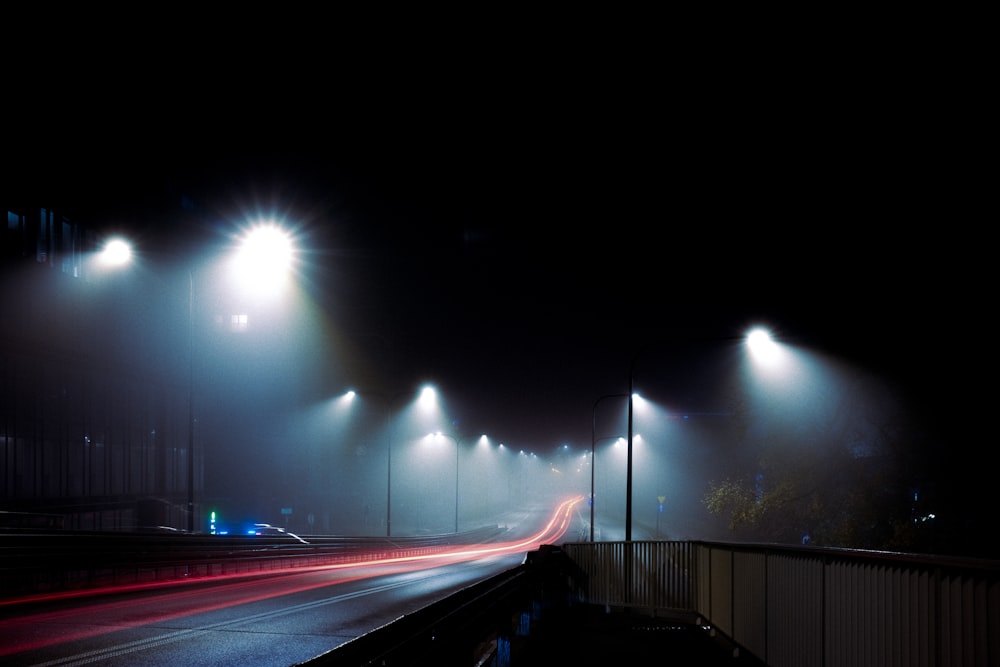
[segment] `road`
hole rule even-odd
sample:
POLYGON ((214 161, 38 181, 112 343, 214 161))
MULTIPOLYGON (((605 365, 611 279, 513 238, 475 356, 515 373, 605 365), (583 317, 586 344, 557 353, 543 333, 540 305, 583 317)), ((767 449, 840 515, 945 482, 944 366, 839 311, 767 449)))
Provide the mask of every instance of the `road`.
POLYGON ((205 577, 197 580, 128 587, 98 596, 68 595, 0 602, 0 664, 9 666, 66 667, 74 665, 155 666, 287 666, 302 662, 476 582, 518 565, 528 551, 560 541, 578 515, 579 498, 564 502, 547 515, 511 529, 502 543, 445 547, 433 554, 290 570, 278 574, 205 577))

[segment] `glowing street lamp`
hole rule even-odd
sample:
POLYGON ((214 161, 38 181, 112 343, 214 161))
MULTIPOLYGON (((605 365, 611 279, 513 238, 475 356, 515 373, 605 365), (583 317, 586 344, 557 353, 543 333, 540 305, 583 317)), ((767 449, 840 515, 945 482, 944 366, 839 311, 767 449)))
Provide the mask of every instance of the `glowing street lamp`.
MULTIPOLYGON (((234 259, 233 274, 242 287, 253 290, 256 295, 265 292, 276 293, 278 287, 283 285, 291 269, 294 256, 294 243, 291 235, 279 225, 270 221, 251 225, 240 239, 234 259)), ((188 496, 188 532, 193 534, 195 513, 194 492, 195 467, 194 446, 194 319, 193 311, 194 297, 193 271, 189 270, 188 318, 189 330, 188 340, 190 369, 189 374, 189 409, 188 496)))
POLYGON ((272 220, 251 226, 240 238, 238 247, 232 262, 232 276, 240 288, 258 296, 272 296, 278 293, 285 284, 292 268, 295 255, 295 249, 293 240, 289 233, 272 220))
MULTIPOLYGON (((454 525, 454 532, 458 533, 458 518, 459 496, 459 456, 460 440, 454 436, 440 432, 428 434, 427 438, 443 438, 452 440, 455 444, 455 502, 454 525)), ((480 439, 486 439, 485 434, 480 439)))
POLYGON ((105 244, 103 250, 99 253, 98 258, 101 265, 109 267, 118 267, 130 263, 132 254, 131 244, 126 240, 120 237, 115 237, 108 240, 105 244))
MULTIPOLYGON (((633 443, 634 401, 635 397, 634 384, 635 367, 639 352, 632 357, 629 374, 628 411, 627 430, 627 460, 625 541, 630 542, 632 538, 632 507, 633 485, 633 443)), ((743 337, 752 355, 756 357, 767 356, 773 356, 779 348, 764 329, 756 328, 743 337)))
MULTIPOLYGON (((353 400, 359 393, 363 396, 372 396, 382 401, 385 405, 387 430, 386 439, 386 454, 387 458, 386 471, 386 537, 391 536, 391 503, 392 421, 391 417, 392 405, 400 398, 412 395, 411 391, 401 392, 388 396, 379 392, 370 393, 351 390, 346 393, 349 400, 353 400)), ((433 388, 425 385, 418 394, 417 405, 423 409, 427 409, 436 405, 436 396, 433 388)))
MULTIPOLYGON (((274 222, 251 226, 239 242, 234 262, 234 277, 241 279, 243 286, 250 277, 254 279, 253 288, 258 292, 266 286, 276 286, 282 284, 291 266, 294 255, 294 244, 290 235, 274 222)), ((195 521, 194 482, 195 478, 194 433, 194 285, 193 270, 188 269, 187 317, 188 331, 188 440, 187 533, 194 533, 195 521)), ((100 264, 111 267, 122 266, 130 263, 133 255, 130 242, 120 237, 110 239, 98 257, 100 264)))

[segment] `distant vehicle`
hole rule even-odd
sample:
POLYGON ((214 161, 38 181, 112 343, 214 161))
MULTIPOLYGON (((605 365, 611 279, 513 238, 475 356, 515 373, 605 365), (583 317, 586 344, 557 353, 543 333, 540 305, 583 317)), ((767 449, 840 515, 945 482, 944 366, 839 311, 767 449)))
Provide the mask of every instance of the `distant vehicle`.
POLYGON ((169 526, 164 526, 161 525, 157 526, 142 526, 138 528, 139 532, 149 533, 172 534, 185 534, 185 531, 169 526))
POLYGON ((308 542, 302 538, 281 528, 264 523, 255 523, 249 533, 258 536, 266 536, 289 537, 304 544, 308 544, 308 542))

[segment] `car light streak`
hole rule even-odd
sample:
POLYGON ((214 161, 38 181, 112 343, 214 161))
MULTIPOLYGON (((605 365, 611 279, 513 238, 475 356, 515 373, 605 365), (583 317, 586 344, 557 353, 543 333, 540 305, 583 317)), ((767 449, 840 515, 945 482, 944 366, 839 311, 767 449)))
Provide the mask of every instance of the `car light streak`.
MULTIPOLYGON (((557 542, 567 531, 574 507, 584 499, 582 495, 561 502, 544 528, 526 539, 487 545, 462 545, 437 549, 431 553, 354 560, 347 562, 301 567, 274 573, 273 577, 261 578, 260 573, 211 576, 212 581, 241 580, 223 583, 213 590, 212 603, 192 606, 195 598, 203 595, 203 590, 179 590, 157 598, 157 613, 101 624, 96 619, 83 627, 65 623, 62 632, 15 641, 8 636, 13 629, 81 618, 99 619, 132 608, 135 603, 126 600, 92 604, 80 609, 65 610, 23 616, 0 621, 0 656, 88 638, 120 630, 158 623, 334 585, 375 577, 416 571, 478 559, 514 554, 534 550, 544 544, 557 542)), ((385 586, 321 600, 326 604, 379 591, 385 586)), ((204 582, 209 578, 159 583, 156 587, 204 582)), ((107 588, 119 592, 148 589, 150 585, 107 588)), ((50 594, 29 598, 33 600, 51 600, 61 596, 50 594)), ((186 636, 209 628, 181 632, 186 636)))

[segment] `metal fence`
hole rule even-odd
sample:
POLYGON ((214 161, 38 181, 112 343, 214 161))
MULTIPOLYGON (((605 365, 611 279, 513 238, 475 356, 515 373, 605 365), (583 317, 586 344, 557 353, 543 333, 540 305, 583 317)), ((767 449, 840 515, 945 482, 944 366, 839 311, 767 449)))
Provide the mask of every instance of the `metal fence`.
POLYGON ((772 667, 855 667, 912 666, 971 667, 1000 666, 1000 562, 861 551, 698 542, 635 542, 566 543, 562 548, 587 575, 586 602, 608 606, 693 614, 772 667))

